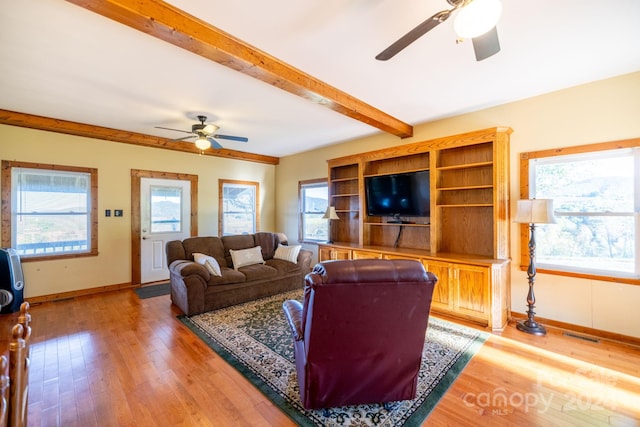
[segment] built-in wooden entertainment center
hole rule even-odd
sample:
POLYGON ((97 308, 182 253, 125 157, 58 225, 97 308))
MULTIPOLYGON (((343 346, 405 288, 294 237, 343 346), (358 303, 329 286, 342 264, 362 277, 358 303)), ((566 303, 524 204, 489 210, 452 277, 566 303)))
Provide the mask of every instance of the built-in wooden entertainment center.
POLYGON ((328 160, 330 206, 334 206, 340 219, 331 221, 330 239, 333 243, 319 245, 319 260, 371 258, 400 258, 417 259, 439 278, 433 297, 432 310, 479 323, 494 329, 502 329, 509 317, 509 142, 510 128, 498 127, 328 160), (364 182, 367 177, 427 170, 430 175, 430 217, 407 217, 405 223, 396 223, 398 217, 367 216, 364 182))

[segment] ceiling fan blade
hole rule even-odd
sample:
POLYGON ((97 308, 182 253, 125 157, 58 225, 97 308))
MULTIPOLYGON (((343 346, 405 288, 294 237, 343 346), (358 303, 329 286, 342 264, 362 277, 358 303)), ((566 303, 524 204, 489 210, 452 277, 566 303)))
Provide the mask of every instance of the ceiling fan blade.
POLYGON ((201 129, 203 133, 207 134, 211 134, 216 131, 217 131, 219 127, 215 125, 209 124, 207 124, 201 129))
POLYGON ((175 131, 180 132, 187 133, 191 133, 193 132, 187 131, 186 131, 178 129, 169 128, 165 127, 155 126, 155 128, 160 129, 175 131))
POLYGON ((234 136, 226 135, 214 134, 216 135, 212 135, 212 137, 220 139, 232 140, 235 141, 244 142, 248 142, 248 138, 244 137, 234 136))
POLYGON ((213 148, 217 149, 221 149, 224 147, 219 143, 212 137, 208 137, 207 139, 211 144, 213 148))
POLYGON ((441 23, 448 19, 451 14, 456 8, 442 11, 435 14, 417 26, 395 42, 375 57, 375 59, 385 61, 391 58, 426 33, 441 23))
POLYGON ((192 135, 184 137, 180 138, 172 139, 169 141, 183 141, 191 138, 195 138, 197 136, 195 135, 192 135))
POLYGON ((472 41, 477 61, 481 61, 492 56, 500 51, 500 46, 497 31, 497 27, 494 27, 486 33, 480 36, 473 38, 472 41))

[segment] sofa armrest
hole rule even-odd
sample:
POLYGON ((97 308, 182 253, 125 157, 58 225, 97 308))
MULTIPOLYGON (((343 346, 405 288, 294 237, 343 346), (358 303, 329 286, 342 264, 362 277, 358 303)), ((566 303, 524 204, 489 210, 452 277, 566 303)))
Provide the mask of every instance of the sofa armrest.
POLYGON ((303 339, 302 322, 303 305, 299 301, 295 300, 286 300, 283 304, 283 310, 285 313, 288 322, 293 334, 294 340, 299 341, 303 339))
POLYGON ((302 248, 299 252, 297 260, 297 265, 301 267, 302 271, 306 274, 311 270, 311 262, 313 254, 313 252, 309 250, 303 249, 302 248))
POLYGON ((198 275, 202 277, 204 281, 208 283, 211 275, 204 265, 192 261, 184 260, 177 260, 170 264, 170 271, 182 277, 183 278, 194 274, 198 275))

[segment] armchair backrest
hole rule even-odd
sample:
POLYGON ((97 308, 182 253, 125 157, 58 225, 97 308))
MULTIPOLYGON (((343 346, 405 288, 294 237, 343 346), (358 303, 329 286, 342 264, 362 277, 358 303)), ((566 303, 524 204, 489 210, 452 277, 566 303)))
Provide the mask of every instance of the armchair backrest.
POLYGON ((415 386, 420 365, 432 295, 437 278, 431 273, 426 272, 422 264, 413 260, 367 260, 360 260, 323 262, 315 266, 313 271, 306 276, 302 315, 302 327, 306 365, 304 384, 310 391, 308 404, 314 406, 318 394, 324 394, 323 404, 354 404, 399 397, 415 386), (356 384, 357 391, 349 396, 343 396, 349 384, 356 384), (397 393, 399 384, 403 384, 403 393, 397 393), (333 393, 335 398, 329 397, 333 393))

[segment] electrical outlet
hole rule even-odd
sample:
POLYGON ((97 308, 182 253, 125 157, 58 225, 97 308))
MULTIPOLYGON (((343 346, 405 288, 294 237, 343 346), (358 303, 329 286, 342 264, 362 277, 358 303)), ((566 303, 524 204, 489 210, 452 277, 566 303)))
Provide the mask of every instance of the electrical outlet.
POLYGON ((117 217, 122 217, 123 215, 123 210, 121 209, 118 209, 114 210, 114 216, 117 217))
POLYGON ((110 209, 106 209, 105 212, 105 217, 110 217, 111 215, 111 211, 110 209))

